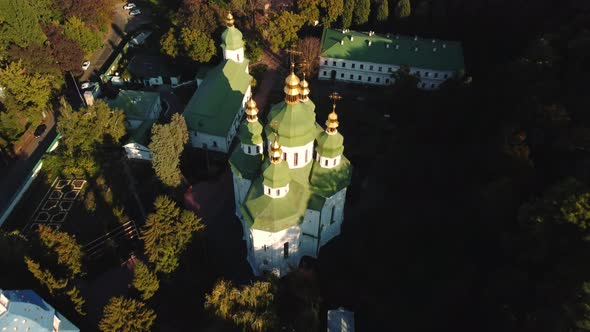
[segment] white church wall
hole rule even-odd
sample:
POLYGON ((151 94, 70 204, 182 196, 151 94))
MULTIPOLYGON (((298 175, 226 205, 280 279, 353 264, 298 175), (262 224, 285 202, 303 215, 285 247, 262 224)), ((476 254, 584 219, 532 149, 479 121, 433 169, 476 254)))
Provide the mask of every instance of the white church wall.
POLYGON ((191 145, 196 148, 206 149, 216 151, 227 153, 228 151, 228 146, 227 141, 225 137, 211 135, 194 131, 190 131, 191 145))
POLYGON ((253 270, 261 272, 266 271, 277 272, 281 277, 289 272, 292 267, 297 267, 300 258, 299 247, 299 241, 301 234, 300 227, 296 225, 277 232, 270 232, 254 229, 250 229, 253 241, 251 250, 254 258, 251 263, 253 270), (285 258, 285 243, 288 243, 288 257, 285 258))
POLYGON ((241 143, 241 148, 244 153, 248 155, 257 155, 263 153, 263 144, 261 143, 257 145, 247 144, 241 143))
MULTIPOLYGON (((290 169, 298 168, 302 168, 308 164, 313 160, 313 156, 314 140, 302 146, 296 147, 280 146, 283 152, 283 159, 285 156, 288 163, 290 169)), ((268 140, 268 146, 272 145, 273 140, 268 140)), ((272 138, 274 141, 274 136, 272 138)))
POLYGON ((286 195, 289 191, 289 184, 283 187, 273 188, 272 188, 266 185, 263 185, 264 193, 266 195, 273 198, 280 198, 286 196, 286 195))
POLYGON ((300 257, 304 256, 317 257, 319 227, 320 215, 320 211, 311 210, 307 209, 305 213, 303 222, 300 224, 301 232, 300 257))
POLYGON ((341 226, 343 219, 343 214, 346 192, 346 187, 334 195, 327 199, 321 213, 321 223, 320 246, 324 245, 336 236, 340 234, 341 226))
POLYGON ((241 217, 240 207, 241 207, 249 189, 251 185, 251 181, 243 178, 233 173, 234 194, 235 200, 235 204, 236 216, 241 217))
POLYGON ((244 48, 240 48, 236 50, 228 50, 224 49, 223 52, 224 59, 231 60, 236 61, 234 62, 242 63, 244 60, 244 48))
POLYGON ((338 166, 341 160, 341 155, 338 156, 334 158, 332 158, 322 157, 319 153, 317 154, 316 155, 316 159, 320 165, 321 167, 330 169, 335 167, 338 166))

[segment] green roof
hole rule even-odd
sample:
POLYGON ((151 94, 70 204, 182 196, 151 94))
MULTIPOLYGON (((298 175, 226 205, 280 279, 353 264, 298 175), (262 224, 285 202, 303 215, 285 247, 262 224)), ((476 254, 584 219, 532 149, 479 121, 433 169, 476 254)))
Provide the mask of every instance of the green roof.
POLYGON ((259 121, 253 122, 244 121, 240 126, 239 133, 240 141, 245 144, 257 145, 263 142, 261 134, 263 130, 262 126, 259 121))
POLYGON ((333 195, 349 185, 350 183, 352 172, 352 166, 347 158, 343 154, 339 165, 333 168, 322 168, 317 161, 313 161, 313 166, 310 177, 311 188, 315 194, 325 197, 329 197, 333 195))
POLYGON ((229 159, 230 166, 231 166, 234 173, 239 175, 243 178, 253 180, 259 175, 261 165, 264 159, 264 154, 254 155, 249 155, 243 152, 243 150, 238 146, 232 153, 229 159))
POLYGON ((238 63, 231 60, 225 60, 221 64, 210 70, 206 77, 188 103, 183 114, 190 130, 225 137, 232 125, 237 112, 239 112, 243 98, 253 77, 245 72, 249 62, 238 63))
POLYGON ((336 157, 342 154, 344 149, 343 144, 344 137, 338 132, 332 135, 328 135, 324 130, 319 136, 318 134, 317 142, 318 140, 317 149, 318 153, 323 157, 332 158, 336 157))
POLYGON ((242 34, 237 28, 233 26, 227 28, 222 34, 221 38, 222 42, 221 47, 228 50, 236 50, 245 46, 243 41, 242 34))
POLYGON ((276 164, 272 164, 267 160, 263 166, 263 177, 264 179, 263 184, 269 187, 274 188, 279 188, 284 187, 291 182, 290 169, 289 171, 288 163, 284 161, 276 164))
POLYGON ((290 189, 286 196, 281 198, 271 198, 263 193, 262 179, 259 178, 253 182, 241 211, 251 228, 257 229, 270 232, 275 232, 299 224, 303 219, 311 194, 306 187, 295 181, 290 182, 290 189))
POLYGON ((326 28, 323 32, 321 43, 321 56, 323 57, 385 64, 400 65, 437 70, 459 70, 464 68, 462 47, 459 42, 427 39, 410 37, 392 34, 388 36, 374 33, 371 37, 368 33, 352 31, 344 33, 340 30, 326 28), (349 40, 352 35, 353 41, 349 40), (385 46, 389 44, 389 49, 385 46), (397 50, 395 45, 399 45, 397 50), (418 51, 414 51, 417 46, 418 51))
POLYGON ((299 102, 295 104, 287 104, 284 100, 280 103, 273 105, 267 118, 267 124, 265 128, 265 133, 267 137, 271 137, 274 129, 272 125, 276 123, 279 136, 279 143, 283 146, 291 147, 304 145, 315 139, 317 133, 316 129, 317 125, 315 121, 316 116, 315 111, 315 106, 312 101, 303 102, 299 102))
POLYGON ((151 132, 151 129, 153 125, 154 121, 150 119, 145 121, 137 128, 133 130, 129 131, 130 139, 129 137, 128 143, 134 142, 143 145, 147 147, 151 132))
POLYGON ((130 90, 121 90, 115 99, 105 99, 106 102, 112 109, 117 108, 122 110, 125 114, 126 119, 131 120, 143 120, 147 118, 147 114, 151 109, 153 104, 159 99, 159 92, 136 91, 130 90))

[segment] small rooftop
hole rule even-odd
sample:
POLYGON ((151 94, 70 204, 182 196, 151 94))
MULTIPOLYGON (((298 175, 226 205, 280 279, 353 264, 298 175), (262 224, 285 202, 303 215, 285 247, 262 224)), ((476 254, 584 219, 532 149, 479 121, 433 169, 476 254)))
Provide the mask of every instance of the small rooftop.
POLYGON ((147 118, 152 105, 159 100, 159 93, 157 92, 126 90, 120 90, 116 98, 112 99, 105 99, 105 102, 112 108, 117 108, 122 110, 128 120, 143 120, 147 118))
POLYGON ((355 332, 354 312, 349 311, 341 307, 334 310, 328 310, 327 317, 327 332, 355 332))

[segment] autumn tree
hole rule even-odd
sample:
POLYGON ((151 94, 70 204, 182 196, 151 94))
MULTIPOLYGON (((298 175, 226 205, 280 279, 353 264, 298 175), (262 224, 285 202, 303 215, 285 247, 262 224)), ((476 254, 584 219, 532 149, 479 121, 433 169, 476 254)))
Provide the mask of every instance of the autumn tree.
POLYGON ((54 0, 55 7, 62 13, 66 19, 73 17, 79 17, 86 25, 95 30, 99 29, 103 25, 109 23, 112 16, 113 4, 112 0, 95 0, 91 1, 81 0, 54 0))
POLYGON ((171 28, 160 38, 161 53, 165 54, 175 59, 180 53, 179 45, 177 37, 177 33, 175 28, 171 28))
POLYGON ((259 281, 249 285, 238 288, 233 285, 230 281, 226 281, 222 279, 216 283, 211 293, 206 294, 205 308, 221 319, 228 320, 241 327, 245 330, 258 332, 267 331, 275 331, 278 327, 278 319, 276 297, 276 287, 270 282, 263 282, 259 281))
POLYGON ((110 332, 114 331, 127 332, 151 331, 156 317, 156 313, 142 302, 120 296, 111 298, 103 310, 103 316, 99 323, 99 329, 104 332, 110 332))
POLYGON ((67 233, 56 230, 48 226, 39 225, 37 229, 37 236, 44 251, 51 254, 55 259, 58 266, 64 267, 67 271, 65 275, 72 278, 81 274, 82 272, 82 255, 81 247, 73 236, 67 233))
POLYGON ((270 43, 271 48, 275 53, 281 48, 285 48, 290 46, 299 39, 297 34, 302 26, 302 20, 300 16, 290 11, 283 11, 278 14, 276 13, 272 15, 269 21, 268 28, 262 31, 263 35, 270 43))
POLYGON ((54 59, 49 45, 42 45, 32 44, 23 48, 17 46, 13 44, 9 48, 7 53, 9 61, 18 62, 20 59, 24 68, 30 73, 50 76, 55 83, 51 84, 55 87, 61 86, 59 76, 61 76, 61 72, 54 59))
POLYGON ((319 63, 320 49, 321 47, 319 38, 315 37, 307 37, 297 43, 297 48, 301 53, 301 59, 305 61, 307 65, 303 68, 309 77, 314 76, 317 72, 319 68, 319 63))
POLYGON ((54 275, 49 269, 43 269, 38 262, 27 256, 25 258, 25 262, 29 270, 33 275, 41 284, 45 286, 52 295, 60 291, 64 290, 68 283, 68 280, 64 278, 59 278, 54 275))
POLYGON ((215 30, 219 27, 219 22, 214 9, 210 6, 208 2, 203 0, 183 0, 178 11, 178 22, 181 26, 189 29, 193 31, 198 31, 204 34, 205 36, 210 37, 215 30))
POLYGON ((355 4, 353 16, 353 23, 356 25, 362 25, 368 22, 369 17, 370 13, 370 0, 355 0, 355 4))
POLYGON ((70 39, 65 36, 61 27, 54 24, 48 24, 43 27, 43 30, 49 41, 51 53, 59 68, 64 72, 72 72, 76 73, 81 72, 81 65, 84 55, 82 48, 78 44, 78 43, 70 39))
POLYGON ((336 22, 339 17, 343 14, 344 4, 343 0, 321 0, 320 5, 321 10, 322 22, 325 26, 329 27, 332 23, 336 22))
POLYGON ((90 53, 98 49, 102 46, 102 39, 100 33, 87 27, 85 23, 82 20, 75 16, 71 16, 73 17, 68 18, 64 25, 64 34, 67 38, 76 42, 86 53, 90 53))
POLYGON ((158 178, 167 186, 172 187, 176 187, 181 184, 180 157, 185 145, 188 141, 188 130, 184 119, 180 114, 176 113, 172 116, 171 122, 167 124, 155 124, 152 128, 152 139, 149 148, 153 155, 152 165, 158 178))
POLYGON ((154 203, 154 212, 148 215, 145 226, 142 229, 142 234, 141 238, 144 242, 145 252, 149 261, 155 265, 155 270, 164 273, 171 273, 178 267, 180 255, 183 253, 186 247, 192 239, 194 233, 203 230, 205 226, 201 223, 201 218, 197 217, 193 212, 186 210, 181 211, 174 201, 165 196, 158 196, 154 203))
POLYGON ((215 55, 216 51, 215 44, 212 38, 211 38, 202 31, 188 28, 182 28, 180 34, 180 42, 184 51, 184 54, 189 58, 198 62, 207 62, 215 55))
POLYGON ((344 29, 348 28, 352 25, 352 21, 354 12, 355 4, 356 6, 356 1, 354 0, 344 0, 344 7, 342 17, 342 24, 344 29))
POLYGON ((396 4, 395 11, 395 16, 398 18, 405 18, 411 15, 411 7, 410 0, 398 0, 396 4))
POLYGON ((5 49, 12 43, 22 48, 26 47, 32 44, 41 45, 46 39, 39 24, 40 17, 33 6, 34 0, 4 0, 0 2, 0 48, 5 49))
POLYGON ((141 292, 141 296, 143 300, 147 300, 153 296, 157 292, 159 288, 159 280, 155 272, 151 271, 149 267, 144 263, 138 259, 134 268, 134 272, 133 285, 137 290, 141 292))

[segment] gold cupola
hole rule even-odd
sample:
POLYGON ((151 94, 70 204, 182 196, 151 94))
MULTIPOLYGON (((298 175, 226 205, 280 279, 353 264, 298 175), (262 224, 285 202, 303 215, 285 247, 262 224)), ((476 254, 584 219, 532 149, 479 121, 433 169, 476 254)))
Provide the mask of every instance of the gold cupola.
POLYGON ((226 23, 227 27, 233 27, 234 25, 234 19, 232 14, 230 13, 232 12, 228 12, 227 16, 226 17, 226 23))
POLYGON ((299 83, 300 93, 300 100, 304 102, 305 102, 309 100, 309 95, 310 91, 309 87, 309 83, 307 82, 305 72, 303 72, 303 80, 299 83))
POLYGON ((271 145, 269 154, 270 156, 270 162, 273 164, 279 164, 282 160, 282 155, 283 153, 280 145, 278 142, 278 136, 275 132, 275 138, 272 144, 271 145))
POLYGON ((334 92, 328 97, 333 100, 332 111, 328 116, 328 118, 326 122, 325 121, 326 127, 326 133, 330 135, 333 135, 337 133, 337 129, 339 125, 338 118, 338 116, 335 110, 336 110, 336 102, 343 98, 336 92, 334 92))
POLYGON ((258 121, 258 119, 257 115, 259 112, 257 105, 251 95, 246 105, 246 109, 245 113, 247 114, 247 121, 250 122, 254 122, 258 121))
POLYGON ((296 104, 299 100, 300 89, 299 86, 300 81, 298 77, 294 74, 294 63, 291 63, 291 69, 290 73, 285 80, 285 85, 284 89, 285 95, 285 102, 288 104, 296 104))

